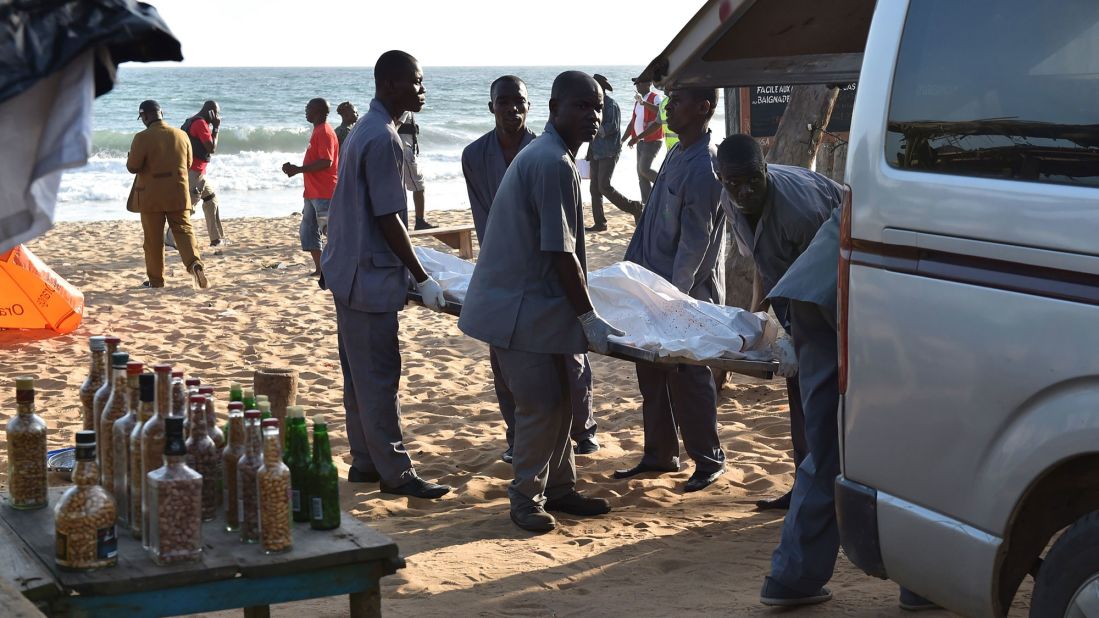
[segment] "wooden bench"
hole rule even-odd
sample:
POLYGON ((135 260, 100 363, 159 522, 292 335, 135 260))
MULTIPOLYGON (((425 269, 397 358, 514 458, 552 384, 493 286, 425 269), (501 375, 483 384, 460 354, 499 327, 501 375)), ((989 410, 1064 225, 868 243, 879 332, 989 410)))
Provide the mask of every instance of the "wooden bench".
POLYGON ((237 534, 225 532, 223 516, 203 524, 203 556, 199 562, 157 567, 130 533, 119 527, 118 566, 87 572, 62 571, 53 563, 55 551, 53 509, 62 488, 54 488, 47 508, 31 511, 16 511, 3 504, 0 511, 0 576, 52 616, 144 618, 243 608, 245 618, 263 618, 269 615, 269 604, 348 594, 350 598, 349 617, 374 618, 381 615, 379 579, 405 566, 393 541, 343 512, 339 529, 314 532, 306 523, 294 523, 294 548, 285 554, 265 555, 260 544, 241 544, 237 534))
POLYGON ((473 253, 472 233, 474 229, 473 225, 462 226, 440 227, 422 230, 409 230, 409 237, 415 237, 432 236, 454 249, 458 250, 459 257, 463 259, 472 259, 473 253))

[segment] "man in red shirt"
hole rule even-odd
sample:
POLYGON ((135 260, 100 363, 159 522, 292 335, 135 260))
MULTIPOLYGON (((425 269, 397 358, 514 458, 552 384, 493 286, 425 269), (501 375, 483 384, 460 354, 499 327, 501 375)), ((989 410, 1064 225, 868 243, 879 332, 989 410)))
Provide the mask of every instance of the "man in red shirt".
POLYGON ((316 266, 312 276, 320 276, 321 234, 327 235, 327 221, 330 202, 337 182, 339 140, 327 121, 329 106, 324 98, 314 98, 306 105, 306 120, 315 126, 301 167, 287 162, 281 168, 289 178, 301 173, 304 178, 304 206, 299 231, 302 249, 310 253, 316 266))
MULTIPOLYGON (((190 206, 192 211, 201 198, 203 205, 203 210, 211 246, 217 255, 226 242, 220 217, 218 201, 214 189, 207 181, 205 172, 212 155, 216 151, 221 120, 220 115, 220 107, 216 101, 207 100, 197 114, 189 118, 182 124, 181 129, 187 136, 191 144, 194 159, 188 171, 188 178, 190 190, 190 206)), ((174 240, 170 234, 165 234, 165 245, 175 247, 174 240)))
POLYGON ((622 139, 630 148, 637 146, 637 170, 642 201, 647 204, 652 187, 657 177, 657 170, 653 168, 654 159, 659 152, 664 139, 663 126, 659 116, 660 104, 664 96, 653 90, 651 82, 635 80, 635 105, 629 125, 622 139))

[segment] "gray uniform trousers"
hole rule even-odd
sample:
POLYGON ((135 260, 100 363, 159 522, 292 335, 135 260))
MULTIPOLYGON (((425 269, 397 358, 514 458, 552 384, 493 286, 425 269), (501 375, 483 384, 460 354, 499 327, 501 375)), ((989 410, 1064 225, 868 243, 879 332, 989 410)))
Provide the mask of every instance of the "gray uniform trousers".
POLYGON ((339 347, 344 380, 343 400, 353 467, 362 472, 376 471, 387 485, 396 487, 410 480, 414 474, 413 463, 403 444, 398 396, 401 367, 397 312, 369 313, 357 311, 336 300, 339 347))
POLYGON ((614 188, 610 183, 618 160, 618 156, 590 160, 590 190, 593 221, 595 226, 605 226, 607 222, 603 206, 604 197, 620 210, 630 213, 629 199, 614 188))
POLYGON ((689 365, 661 366, 648 363, 636 363, 636 370, 639 388, 643 398, 644 452, 641 463, 662 468, 679 466, 679 433, 681 433, 685 449, 695 463, 696 471, 705 474, 716 472, 724 466, 725 455, 721 447, 717 429, 716 390, 712 374, 708 367, 689 365))
POLYGON ((515 441, 513 455, 514 479, 508 489, 512 510, 533 504, 544 504, 546 500, 559 498, 574 491, 576 476, 574 457, 570 439, 572 416, 570 408, 569 381, 566 359, 568 355, 538 353, 509 350, 493 346, 492 351, 496 356, 502 376, 515 400, 515 441))
POLYGON ((772 557, 771 577, 787 587, 806 595, 815 593, 832 577, 840 543, 834 503, 834 484, 840 470, 837 419, 839 401, 837 332, 834 316, 827 313, 818 305, 792 299, 790 312, 793 340, 800 368, 799 377, 809 452, 797 470, 790 508, 785 518, 780 542, 772 557))
MULTIPOLYGON (((569 398, 572 414, 571 438, 576 441, 595 436, 597 427, 594 419, 592 402, 593 388, 592 373, 588 357, 584 355, 565 355, 565 362, 569 380, 569 398)), ((498 359, 494 350, 490 347, 489 353, 495 392, 506 427, 506 437, 509 447, 514 447, 515 419, 515 399, 502 376, 498 359)))
POLYGON ((637 156, 636 167, 639 179, 639 184, 641 195, 641 201, 647 204, 653 185, 657 178, 658 174, 657 170, 653 169, 653 162, 661 147, 663 139, 646 142, 639 142, 636 144, 637 156))

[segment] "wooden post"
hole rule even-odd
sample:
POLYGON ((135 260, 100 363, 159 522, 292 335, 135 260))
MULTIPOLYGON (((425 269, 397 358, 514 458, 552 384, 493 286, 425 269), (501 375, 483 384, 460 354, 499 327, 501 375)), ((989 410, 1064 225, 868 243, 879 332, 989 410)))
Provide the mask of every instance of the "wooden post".
POLYGON ((350 600, 350 614, 351 618, 381 618, 381 600, 379 587, 376 586, 367 591, 349 594, 350 600))
POLYGON ((830 87, 823 85, 792 86, 789 101, 781 119, 767 157, 768 162, 809 168, 816 156, 823 134, 820 130, 827 126, 839 91, 839 87, 830 87))

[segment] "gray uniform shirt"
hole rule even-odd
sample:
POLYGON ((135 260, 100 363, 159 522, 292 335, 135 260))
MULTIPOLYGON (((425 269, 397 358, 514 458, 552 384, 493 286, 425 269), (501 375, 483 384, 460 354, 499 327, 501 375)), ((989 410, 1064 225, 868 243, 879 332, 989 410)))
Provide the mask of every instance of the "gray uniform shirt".
MULTIPOLYGON (((508 166, 505 160, 503 150, 493 129, 467 146, 462 152, 462 168, 479 245, 483 246, 488 216, 491 206, 508 166)), ((537 136, 527 128, 520 144, 520 152, 537 136)))
POLYGON ((376 218, 397 212, 407 226, 407 197, 402 179, 404 162, 401 142, 391 115, 380 101, 371 100, 368 111, 345 141, 340 154, 339 179, 331 200, 329 213, 328 242, 322 253, 321 266, 327 286, 336 300, 358 311, 381 313, 398 311, 406 304, 409 273, 401 261, 390 249, 381 232, 376 218))
POLYGON ((492 230, 481 247, 478 261, 470 281, 458 325, 465 334, 494 346, 512 350, 551 354, 581 354, 587 352, 587 342, 573 308, 566 296, 553 262, 553 253, 574 253, 586 272, 580 182, 573 155, 552 125, 547 123, 544 133, 535 139, 515 158, 505 174, 490 210, 487 226, 492 230))
POLYGON ((711 134, 707 131, 699 141, 684 150, 679 143, 670 152, 662 166, 640 222, 626 251, 625 259, 636 263, 662 276, 684 293, 696 299, 720 304, 724 300, 725 212, 720 204, 721 186, 713 173, 713 160, 717 150, 711 143, 711 134))
MULTIPOLYGON (((721 202, 732 223, 734 236, 741 254, 753 257, 760 277, 764 296, 768 296, 779 280, 807 248, 821 226, 834 210, 841 206, 845 191, 843 186, 822 175, 800 167, 768 164, 769 193, 761 216, 753 232, 747 219, 735 206, 727 192, 722 191, 721 202)), ((785 326, 788 322, 785 302, 771 303, 779 319, 785 326)))
POLYGON ((839 222, 841 210, 837 208, 819 230, 807 248, 772 289, 768 298, 774 299, 779 298, 802 301, 817 304, 836 321, 839 248, 839 222))

